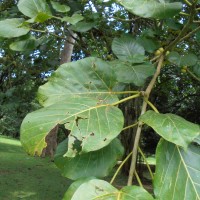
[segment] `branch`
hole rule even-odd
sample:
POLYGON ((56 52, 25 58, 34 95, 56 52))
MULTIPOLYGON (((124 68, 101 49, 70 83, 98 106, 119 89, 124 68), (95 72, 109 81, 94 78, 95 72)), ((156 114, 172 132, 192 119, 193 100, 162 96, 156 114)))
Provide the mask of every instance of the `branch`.
MULTIPOLYGON (((137 129, 134 143, 132 152, 133 152, 132 156, 131 165, 130 167, 128 181, 127 185, 130 186, 132 185, 133 177, 135 170, 136 165, 137 151, 139 143, 143 123, 141 121, 138 123, 138 127, 137 129)), ((148 100, 150 94, 155 84, 157 77, 159 76, 162 65, 163 65, 164 57, 165 56, 161 55, 158 62, 157 69, 146 90, 144 95, 146 96, 144 97, 141 111, 141 115, 143 115, 146 111, 147 107, 147 103, 146 100, 148 100)))

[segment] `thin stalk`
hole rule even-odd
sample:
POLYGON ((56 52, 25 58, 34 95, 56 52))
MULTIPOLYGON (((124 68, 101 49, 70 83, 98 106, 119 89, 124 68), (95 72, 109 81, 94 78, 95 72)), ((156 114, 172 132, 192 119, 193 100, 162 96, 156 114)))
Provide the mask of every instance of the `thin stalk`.
POLYGON ((138 150, 145 162, 147 166, 149 172, 152 180, 154 179, 154 176, 152 171, 145 156, 140 147, 138 145, 138 150))
POLYGON ((129 100, 136 98, 140 96, 140 92, 139 94, 136 94, 123 99, 119 101, 112 104, 110 105, 114 106, 129 100))
POLYGON ((135 123, 122 129, 122 131, 123 131, 136 126, 138 125, 138 121, 137 123, 135 123))
POLYGON ((192 6, 192 2, 191 4, 188 0, 184 0, 184 1, 188 6, 192 6))
POLYGON ((151 108, 157 113, 159 113, 159 112, 155 106, 148 100, 145 98, 144 99, 151 108))
POLYGON ((131 151, 128 155, 123 161, 120 165, 112 178, 110 182, 110 184, 114 184, 113 183, 119 172, 123 166, 131 156, 132 154, 132 153, 131 151))
POLYGON ((187 68, 187 72, 188 72, 190 76, 193 76, 191 77, 198 81, 200 82, 200 78, 199 78, 193 73, 188 69, 187 68))
POLYGON ((134 173, 137 180, 137 182, 138 182, 140 187, 144 188, 140 178, 136 171, 136 169, 134 173))
MULTIPOLYGON (((135 171, 136 164, 137 152, 138 147, 143 123, 141 122, 138 123, 138 127, 137 129, 134 143, 132 153, 133 151, 132 157, 131 164, 129 172, 128 182, 127 184, 128 186, 132 185, 133 176, 135 171)), ((145 95, 147 96, 144 97, 141 111, 141 115, 145 113, 146 111, 147 106, 147 102, 145 101, 145 97, 148 100, 150 94, 155 84, 157 77, 159 76, 162 65, 163 65, 164 57, 162 54, 159 59, 159 60, 156 71, 147 88, 145 92, 145 95)))

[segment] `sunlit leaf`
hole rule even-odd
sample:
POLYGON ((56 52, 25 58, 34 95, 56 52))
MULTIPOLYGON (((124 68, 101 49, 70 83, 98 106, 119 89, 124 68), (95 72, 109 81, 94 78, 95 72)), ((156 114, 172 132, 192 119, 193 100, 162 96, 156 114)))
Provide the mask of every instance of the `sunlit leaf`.
POLYGON ((145 200, 151 200, 155 199, 144 189, 136 186, 127 186, 119 190, 114 187, 107 182, 102 180, 94 179, 90 179, 92 180, 85 180, 84 184, 83 181, 78 181, 78 184, 74 183, 73 190, 71 188, 71 191, 70 195, 65 194, 63 200, 90 200, 94 199, 105 200, 140 200, 138 199, 145 200))
POLYGON ((147 0, 149 1, 143 0, 118 0, 119 3, 132 13, 139 16, 146 18, 152 18, 161 19, 168 18, 172 17, 180 12, 182 8, 182 4, 179 2, 167 3, 163 0, 159 2, 160 1, 154 0, 147 0))
POLYGON ((30 28, 23 26, 21 26, 24 21, 24 19, 18 18, 14 18, 12 19, 8 19, 1 21, 0 22, 0 37, 8 38, 17 37, 24 35, 26 35, 30 30, 30 28))
POLYGON ((115 68, 117 76, 117 80, 120 82, 125 83, 133 83, 137 86, 142 86, 145 82, 148 77, 153 75, 155 71, 155 69, 153 65, 149 63, 137 64, 132 64, 128 62, 120 62, 120 61, 116 64, 115 68))
POLYGON ((95 179, 95 177, 90 177, 86 178, 80 179, 72 183, 69 188, 68 188, 66 193, 64 195, 63 200, 71 200, 73 196, 76 191, 80 186, 81 185, 85 182, 89 181, 90 180, 95 179))
POLYGON ((154 182, 154 190, 155 194, 158 199, 167 200, 172 199, 199 200, 200 198, 200 146, 190 145, 186 151, 176 145, 175 145, 164 140, 161 140, 157 148, 156 155, 156 170, 154 182))
POLYGON ((58 68, 54 74, 51 77, 47 83, 39 88, 39 92, 38 96, 40 103, 44 106, 50 105, 57 102, 63 100, 67 100, 71 96, 92 96, 97 99, 102 100, 107 100, 108 103, 112 99, 113 102, 118 100, 110 93, 117 83, 117 80, 114 71, 110 65, 106 62, 100 59, 89 57, 91 58, 86 58, 78 61, 64 64, 58 68))
POLYGON ((79 154, 97 150, 102 148, 109 144, 114 138, 116 138, 121 131, 123 127, 124 122, 123 115, 120 109, 116 107, 108 105, 108 104, 96 99, 87 97, 80 97, 70 97, 66 100, 61 101, 53 104, 47 107, 40 109, 29 114, 25 118, 21 126, 21 142, 24 147, 28 153, 32 155, 36 154, 40 155, 43 149, 46 145, 45 138, 50 131, 58 124, 65 124, 65 126, 70 132, 68 144, 68 150, 65 155, 69 157, 73 157, 79 154))
POLYGON ((68 140, 63 141, 57 148, 54 161, 58 168, 60 168, 62 172, 62 175, 70 179, 77 180, 77 179, 91 176, 100 177, 104 177, 108 175, 112 169, 116 164, 118 160, 122 157, 123 153, 123 148, 119 140, 115 138, 110 144, 103 148, 97 151, 90 152, 85 154, 79 155, 73 158, 66 157, 62 156, 67 152, 68 148, 68 140))
POLYGON ((18 5, 17 3, 18 8, 20 11, 21 12, 25 15, 31 18, 33 18, 37 16, 39 12, 40 13, 44 13, 48 15, 51 15, 51 12, 49 7, 46 1, 44 0, 19 0, 18 5))
POLYGON ((184 119, 183 118, 173 114, 161 114, 150 110, 151 111, 148 111, 139 118, 139 120, 145 123, 149 126, 153 128, 156 132, 166 140, 178 145, 186 149, 189 144, 200 134, 200 130, 199 126, 184 119))
POLYGON ((70 11, 70 7, 66 5, 63 5, 59 3, 54 1, 50 1, 53 8, 58 12, 63 12, 64 13, 70 11))

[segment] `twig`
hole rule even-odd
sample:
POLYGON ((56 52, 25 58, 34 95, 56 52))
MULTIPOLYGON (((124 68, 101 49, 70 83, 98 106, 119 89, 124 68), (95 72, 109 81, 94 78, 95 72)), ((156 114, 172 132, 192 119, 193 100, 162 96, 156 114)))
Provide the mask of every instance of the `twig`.
POLYGON ((192 77, 193 78, 198 81, 200 82, 200 78, 199 78, 187 68, 188 69, 186 69, 190 76, 191 74, 192 77))
POLYGON ((142 156, 146 164, 150 174, 152 181, 154 178, 154 176, 152 171, 145 156, 140 147, 138 145, 138 150, 139 152, 142 156))
POLYGON ((110 184, 114 184, 113 183, 119 172, 128 159, 131 157, 132 153, 131 151, 128 155, 123 161, 120 165, 112 178, 110 182, 110 184))

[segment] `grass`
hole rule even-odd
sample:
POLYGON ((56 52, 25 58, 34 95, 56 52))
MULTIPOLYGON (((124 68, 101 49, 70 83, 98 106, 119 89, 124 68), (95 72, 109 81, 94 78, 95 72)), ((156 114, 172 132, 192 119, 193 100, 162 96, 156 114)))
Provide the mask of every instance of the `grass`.
POLYGON ((61 176, 60 171, 56 167, 53 162, 50 162, 48 158, 43 159, 41 158, 31 157, 26 154, 22 148, 19 141, 17 140, 1 136, 0 137, 0 200, 21 200, 19 199, 28 200, 60 200, 71 183, 69 180, 61 176))

